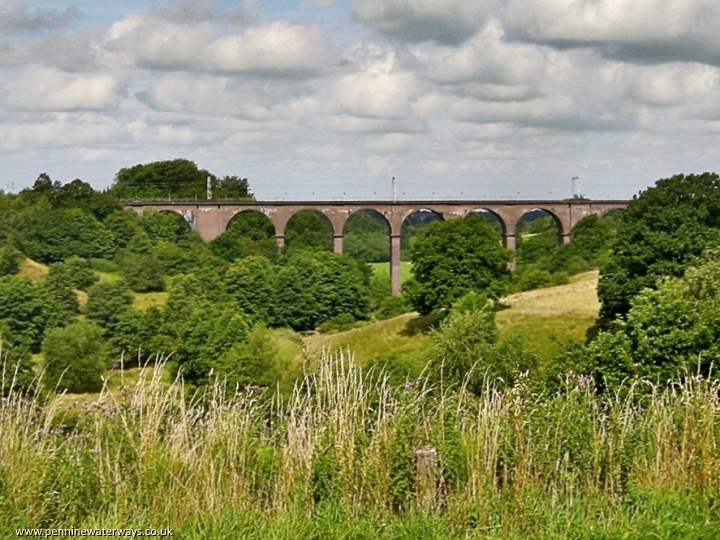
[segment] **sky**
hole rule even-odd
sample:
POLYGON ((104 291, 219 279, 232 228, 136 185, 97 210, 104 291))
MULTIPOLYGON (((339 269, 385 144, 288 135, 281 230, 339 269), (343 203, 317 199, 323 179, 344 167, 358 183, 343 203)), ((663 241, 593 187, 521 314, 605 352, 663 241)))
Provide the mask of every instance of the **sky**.
POLYGON ((389 199, 393 175, 398 178, 398 195, 405 199, 556 199, 572 196, 571 178, 579 175, 582 194, 595 199, 630 197, 662 177, 720 169, 720 1, 714 0, 216 0, 144 2, 91 0, 61 1, 0 0, 0 189, 16 191, 31 184, 41 171, 62 182, 80 178, 99 188, 108 187, 120 168, 157 160, 187 158, 215 174, 246 176, 259 200, 389 199))

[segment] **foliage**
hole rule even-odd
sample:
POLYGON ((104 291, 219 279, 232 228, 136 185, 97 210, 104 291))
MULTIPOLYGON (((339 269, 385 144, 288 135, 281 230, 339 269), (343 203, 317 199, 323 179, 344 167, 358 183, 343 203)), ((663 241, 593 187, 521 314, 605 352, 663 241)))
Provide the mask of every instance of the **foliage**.
POLYGON ((88 319, 96 323, 107 332, 112 332, 121 314, 132 304, 133 298, 132 294, 127 286, 123 281, 110 283, 99 283, 90 288, 88 292, 88 300, 84 311, 88 319))
POLYGON ((137 214, 131 210, 116 210, 110 214, 103 220, 103 224, 108 231, 112 233, 116 245, 120 248, 126 247, 135 236, 144 233, 137 214))
POLYGON ((224 275, 225 287, 230 296, 244 312, 254 320, 268 323, 274 320, 276 309, 275 301, 276 293, 276 268, 267 258, 260 256, 249 256, 232 263, 224 275))
POLYGON ((49 326, 63 326, 79 312, 79 308, 78 297, 74 290, 74 284, 71 279, 69 274, 62 272, 51 272, 48 275, 43 284, 44 288, 53 304, 49 314, 49 326), (56 320, 54 325, 52 320, 56 320))
POLYGON ((180 330, 176 354, 174 358, 176 371, 180 373, 186 381, 196 384, 204 384, 208 382, 212 372, 222 376, 224 366, 223 357, 233 346, 245 342, 251 326, 250 320, 234 303, 216 304, 206 302, 198 304, 180 330))
POLYGON ((380 301, 378 306, 374 309, 373 313, 379 320, 387 319, 401 315, 411 310, 411 307, 407 300, 404 296, 398 296, 388 295, 380 301))
POLYGON ((274 227, 269 218, 259 212, 253 211, 246 211, 238 214, 229 223, 226 231, 210 243, 210 248, 214 254, 228 261, 232 261, 244 257, 256 255, 264 256, 273 261, 277 259, 278 251, 274 227))
POLYGON ((61 262, 50 265, 49 270, 49 277, 64 281, 70 288, 86 290, 98 281, 98 277, 93 271, 90 262, 86 259, 76 256, 72 256, 61 262))
POLYGON ((8 397, 11 393, 28 392, 34 390, 36 379, 33 367, 34 365, 30 351, 26 348, 22 346, 10 347, 7 338, 8 330, 0 323, 0 397, 8 397))
POLYGON ((143 229, 151 241, 179 242, 197 237, 183 217, 176 213, 167 211, 145 212, 141 219, 143 229))
POLYGON ((277 324, 286 325, 296 330, 312 330, 319 324, 340 314, 346 314, 357 320, 366 318, 369 311, 369 288, 370 270, 364 265, 346 256, 322 251, 317 252, 301 251, 291 255, 278 271, 276 300, 277 310, 277 324))
POLYGON ((210 181, 214 199, 230 198, 235 199, 247 199, 252 198, 247 179, 234 176, 227 176, 219 178, 205 170, 199 169, 194 162, 183 159, 154 162, 121 169, 117 174, 111 192, 117 197, 123 199, 161 198, 192 199, 205 198, 208 177, 210 181))
POLYGON ((559 233, 558 226, 554 217, 546 215, 543 217, 538 217, 530 221, 521 220, 517 227, 516 234, 516 257, 517 265, 520 266, 539 261, 549 253, 553 252, 558 245, 559 237, 559 233))
POLYGON ((10 244, 5 244, 0 247, 0 276, 12 275, 18 272, 23 257, 22 253, 10 244))
POLYGON ((285 232, 286 244, 287 251, 290 252, 301 250, 322 250, 333 251, 333 228, 328 218, 318 211, 304 210, 296 213, 291 217, 287 224, 285 232))
POLYGON ((417 311, 423 314, 448 307, 470 290, 478 290, 492 298, 497 298, 504 290, 509 274, 508 265, 510 253, 500 245, 500 239, 495 228, 481 216, 472 215, 464 218, 430 224, 417 238, 412 248, 412 255, 414 279, 407 283, 405 289, 411 303, 417 311))
POLYGON ((157 258, 153 255, 140 255, 128 254, 123 257, 122 262, 126 284, 134 291, 139 292, 163 291, 164 287, 163 273, 161 265, 157 258))
POLYGON ((389 236, 388 223, 382 215, 375 212, 361 211, 353 214, 349 217, 345 225, 344 236, 344 254, 366 263, 381 262, 386 262, 390 259, 389 236))
POLYGON ((32 259, 46 263, 58 262, 72 256, 77 256, 86 258, 111 256, 115 248, 113 236, 92 214, 78 208, 51 210, 40 205, 26 209, 15 217, 14 227, 18 234, 18 241, 23 252, 32 259))
POLYGON ((140 310, 132 308, 125 308, 118 314, 112 327, 112 332, 108 339, 116 358, 122 357, 124 366, 129 367, 143 364, 147 361, 160 355, 171 353, 175 348, 175 344, 166 331, 164 313, 158 307, 151 307, 144 310, 140 310))
POLYGON ((12 344, 22 344, 34 352, 38 351, 42 342, 43 336, 51 318, 51 304, 47 294, 41 285, 33 283, 30 279, 13 276, 0 277, 0 321, 8 333, 4 338, 12 344))
POLYGON ((277 382, 280 376, 281 361, 279 349, 270 331, 262 325, 255 325, 248 333, 246 340, 234 344, 221 355, 217 363, 213 366, 216 372, 221 378, 225 379, 232 388, 245 388, 252 385, 267 387, 272 386, 277 382))
POLYGON ((632 298, 644 288, 656 288, 659 278, 667 276, 680 277, 687 267, 708 247, 720 243, 720 176, 712 172, 696 175, 678 175, 658 181, 655 186, 646 190, 631 201, 620 224, 609 261, 602 267, 598 293, 602 304, 601 317, 603 324, 607 324, 617 316, 626 314, 632 306, 632 298))
POLYGON ((72 392, 96 392, 102 387, 102 377, 105 371, 109 366, 109 357, 107 345, 103 337, 101 328, 96 325, 86 321, 79 321, 62 328, 50 330, 43 341, 43 348, 45 375, 44 380, 45 385, 50 389, 66 390, 72 392))

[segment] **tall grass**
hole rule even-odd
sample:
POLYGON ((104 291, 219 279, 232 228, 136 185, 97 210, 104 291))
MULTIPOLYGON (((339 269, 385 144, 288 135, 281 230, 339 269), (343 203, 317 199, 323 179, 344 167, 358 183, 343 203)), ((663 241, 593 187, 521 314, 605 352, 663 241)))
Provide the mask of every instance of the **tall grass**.
POLYGON ((0 401, 0 524, 0 534, 18 527, 106 526, 177 527, 189 537, 226 537, 231 531, 273 536, 326 536, 326 529, 302 529, 318 519, 368 525, 367 535, 425 536, 424 531, 444 531, 441 536, 562 536, 579 523, 606 532, 633 520, 650 496, 680 496, 675 512, 692 501, 700 524, 718 523, 715 506, 720 478, 718 383, 693 377, 662 390, 640 380, 614 396, 597 396, 589 380, 569 377, 562 391, 552 395, 536 395, 522 383, 502 392, 488 381, 480 398, 466 392, 433 388, 422 380, 399 387, 390 386, 383 374, 363 371, 347 357, 324 355, 315 371, 306 375, 289 398, 252 388, 230 392, 219 382, 191 399, 181 381, 162 383, 162 365, 144 369, 137 381, 117 391, 103 391, 95 401, 68 411, 67 398, 12 393, 0 401), (418 464, 418 455, 435 455, 436 459, 418 464), (269 522, 279 528, 268 532, 269 522))

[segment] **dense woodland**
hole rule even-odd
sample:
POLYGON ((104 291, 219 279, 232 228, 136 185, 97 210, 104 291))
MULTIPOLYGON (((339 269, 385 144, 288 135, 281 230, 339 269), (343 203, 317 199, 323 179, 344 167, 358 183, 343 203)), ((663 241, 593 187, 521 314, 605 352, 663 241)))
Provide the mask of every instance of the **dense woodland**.
MULTIPOLYGON (((286 249, 278 251, 271 223, 259 213, 240 213, 218 239, 204 244, 180 216, 161 212, 138 216, 120 206, 124 198, 202 198, 209 178, 216 198, 253 197, 248 180, 235 177, 219 178, 184 160, 134 166, 118 172, 113 187, 100 192, 78 179, 61 185, 42 173, 28 190, 0 196, 0 331, 3 363, 2 392, 22 409, 24 391, 43 402, 58 392, 93 393, 103 389, 109 372, 148 366, 161 375, 151 385, 166 408, 185 403, 198 415, 212 414, 212 402, 252 416, 246 436, 258 438, 246 458, 256 476, 269 475, 262 499, 274 508, 330 502, 361 510, 369 503, 354 489, 366 481, 383 496, 383 507, 391 513, 407 510, 418 488, 410 476, 413 449, 423 442, 440 449, 442 492, 449 502, 475 475, 467 441, 471 411, 523 396, 517 414, 552 419, 555 414, 581 429, 603 430, 605 419, 583 424, 588 409, 649 420, 638 432, 638 441, 661 433, 640 395, 659 408, 681 407, 674 394, 657 397, 673 385, 704 384, 720 354, 720 181, 715 173, 668 177, 635 197, 626 211, 585 218, 574 227, 570 244, 560 246, 554 217, 539 210, 519 223, 515 272, 508 270, 513 254, 503 247, 498 223, 483 211, 445 222, 426 211, 410 217, 403 227, 403 247, 413 269, 400 297, 391 297, 388 280, 369 265, 389 260, 387 223, 372 212, 358 212, 347 223, 344 255, 332 254, 332 232, 324 216, 302 211, 288 223, 286 249), (599 268, 600 318, 581 343, 569 343, 549 362, 541 362, 528 340, 499 341, 496 319, 510 293, 567 283, 573 275, 599 268), (307 359, 305 366, 290 365, 277 339, 277 328, 294 333, 332 332, 354 328, 416 310, 430 345, 412 355, 387 351, 360 367, 343 359, 307 359), (309 462, 310 477, 292 477, 299 492, 278 494, 289 454, 294 418, 308 407, 328 415, 342 392, 354 388, 359 392, 348 403, 361 409, 387 399, 393 445, 348 412, 344 420, 356 430, 352 444, 325 425, 309 462), (321 448, 361 453, 358 464, 369 469, 346 471, 342 457, 321 448), (386 480, 366 478, 379 456, 380 449, 389 456, 386 480), (20 269, 29 260, 48 266, 40 280, 26 277, 20 269), (149 307, 136 305, 137 294, 163 293, 163 301, 149 307), (430 418, 424 410, 440 404, 441 417, 430 418), (183 381, 169 386, 159 379, 183 381)), ((576 479, 556 489, 572 490, 577 479, 593 477, 599 491, 625 496, 628 478, 649 474, 627 447, 605 464, 583 469, 583 447, 592 438, 588 431, 563 434, 569 458, 549 453, 546 460, 570 459, 562 465, 576 479), (626 468, 612 459, 635 459, 626 468)), ((507 485, 536 490, 540 499, 553 496, 543 488, 554 481, 551 465, 536 462, 521 471, 522 451, 511 442, 518 434, 509 402, 501 420, 509 438, 493 468, 507 485), (524 473, 537 475, 519 484, 524 473)), ((700 386, 688 389, 686 394, 708 408, 718 406, 700 386)), ((528 445, 554 444, 545 432, 527 427, 528 445)), ((80 419, 54 418, 63 433, 87 428, 80 419)), ((105 504, 93 499, 86 510, 72 506, 81 522, 105 504)), ((499 505, 506 495, 506 485, 487 477, 499 505)), ((171 454, 177 450, 158 433, 156 450, 171 454)), ((197 459, 235 461, 209 450, 197 459)), ((159 420, 178 430, 179 416, 159 420)), ((612 441, 602 439, 600 452, 612 452, 612 441)), ((8 509, 0 483, 0 511, 8 509)), ((711 431, 717 427, 717 413, 711 413, 711 431)), ((711 477, 693 487, 707 488, 711 477)))

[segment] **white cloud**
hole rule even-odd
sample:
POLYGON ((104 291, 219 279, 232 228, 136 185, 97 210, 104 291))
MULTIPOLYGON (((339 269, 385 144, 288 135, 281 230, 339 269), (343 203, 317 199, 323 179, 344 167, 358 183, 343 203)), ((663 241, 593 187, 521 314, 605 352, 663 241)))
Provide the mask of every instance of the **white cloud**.
POLYGON ((560 47, 596 47, 608 56, 650 63, 680 60, 720 63, 720 34, 716 31, 720 24, 720 4, 715 0, 535 0, 531 2, 524 0, 508 0, 504 13, 505 25, 514 37, 528 41, 560 47))
POLYGON ((204 71, 231 74, 242 74, 261 77, 301 78, 314 76, 332 64, 332 47, 325 38, 319 27, 294 24, 281 20, 250 27, 240 32, 227 35, 218 35, 217 28, 210 22, 188 25, 154 19, 146 20, 136 15, 114 24, 109 33, 112 48, 130 55, 138 65, 146 68, 164 70, 204 71))
POLYGON ((0 31, 9 32, 37 31, 60 28, 65 26, 74 20, 80 17, 80 11, 72 5, 63 9, 30 9, 23 3, 18 0, 0 0, 0 31))
POLYGON ((355 7, 355 14, 358 19, 372 26, 384 34, 413 42, 434 41, 451 44, 457 44, 468 38, 481 28, 495 7, 495 0, 359 0, 355 7))
POLYGON ((40 66, 30 66, 11 80, 4 83, 0 82, 0 101, 7 107, 17 109, 59 111, 86 110, 101 110, 112 108, 118 100, 119 85, 115 77, 107 73, 85 74, 69 73, 57 69, 40 66))

